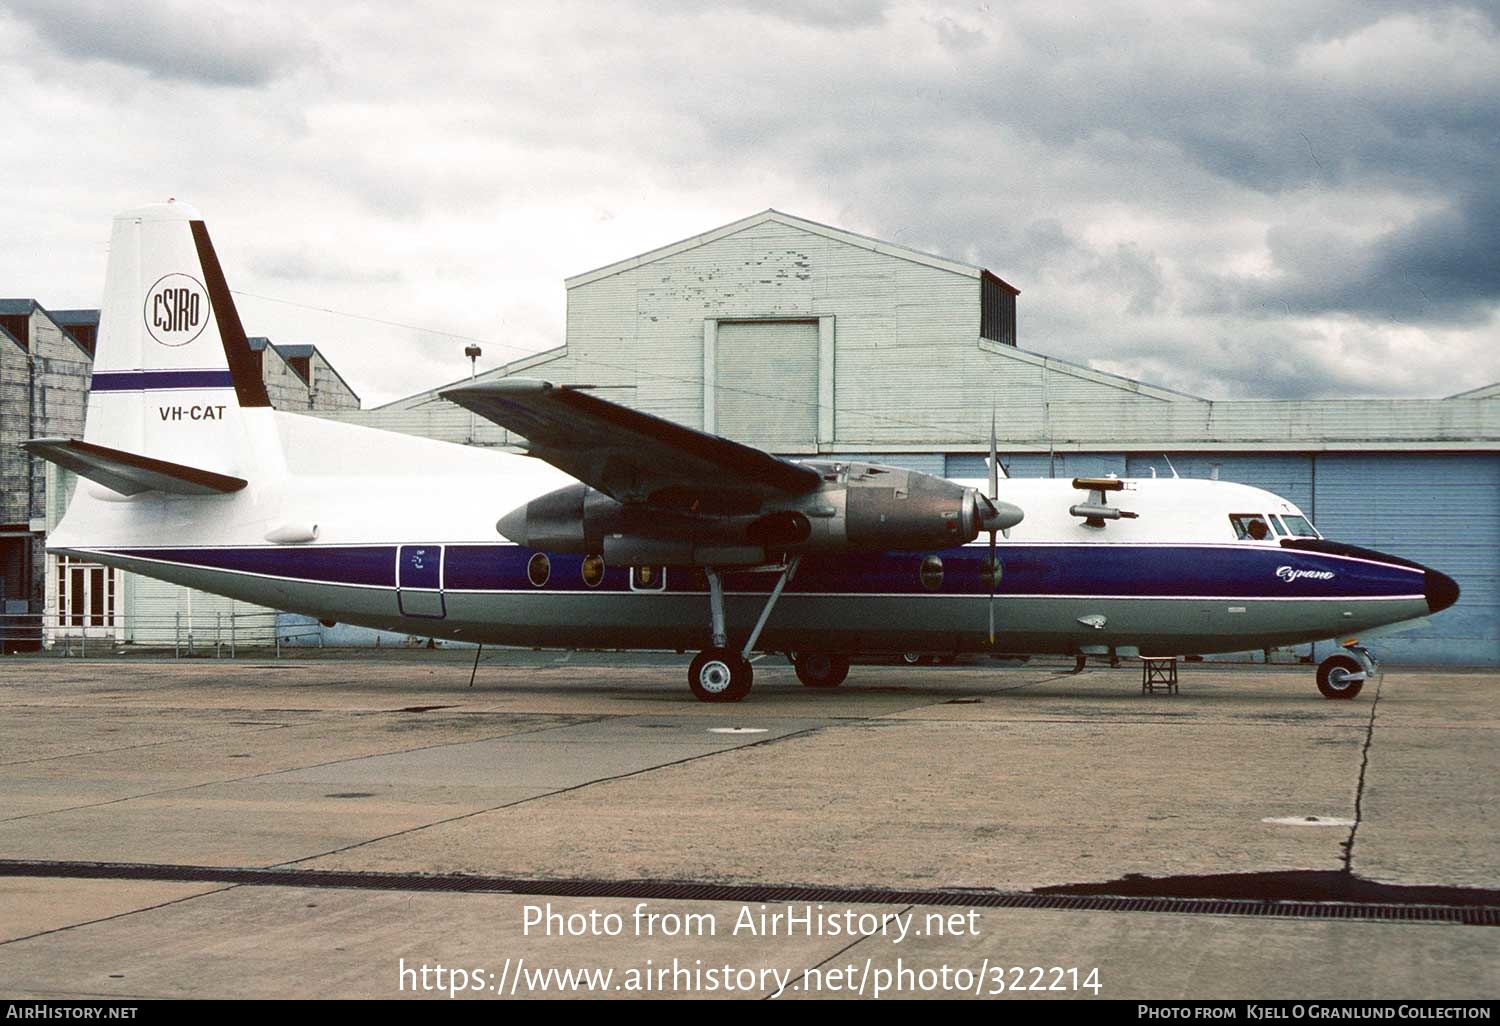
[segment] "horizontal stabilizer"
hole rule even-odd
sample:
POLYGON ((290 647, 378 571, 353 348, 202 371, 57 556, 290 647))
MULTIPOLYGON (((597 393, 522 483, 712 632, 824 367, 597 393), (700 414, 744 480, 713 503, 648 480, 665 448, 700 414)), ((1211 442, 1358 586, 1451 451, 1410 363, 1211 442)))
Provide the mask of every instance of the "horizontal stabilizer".
POLYGON ((57 437, 33 439, 20 444, 31 454, 49 461, 124 495, 132 495, 151 490, 180 495, 206 495, 230 493, 244 489, 247 480, 122 451, 80 440, 57 437))

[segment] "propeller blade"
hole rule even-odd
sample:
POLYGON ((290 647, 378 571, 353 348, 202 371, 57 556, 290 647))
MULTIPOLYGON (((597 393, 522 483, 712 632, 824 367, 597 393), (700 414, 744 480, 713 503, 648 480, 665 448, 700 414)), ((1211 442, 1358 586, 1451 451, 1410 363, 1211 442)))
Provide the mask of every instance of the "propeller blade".
POLYGON ((995 613, 994 606, 999 574, 996 553, 996 532, 991 529, 990 534, 988 571, 990 579, 990 593, 988 606, 989 624, 989 644, 993 647, 995 640, 995 613))
POLYGON ((992 405, 992 417, 990 435, 988 493, 987 497, 993 501, 998 498, 998 476, 999 470, 996 433, 995 411, 992 405))

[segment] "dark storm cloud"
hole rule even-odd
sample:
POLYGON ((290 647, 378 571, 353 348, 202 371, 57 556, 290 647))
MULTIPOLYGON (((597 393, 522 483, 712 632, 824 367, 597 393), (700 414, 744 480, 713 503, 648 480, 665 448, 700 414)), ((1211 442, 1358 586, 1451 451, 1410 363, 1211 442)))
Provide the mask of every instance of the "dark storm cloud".
POLYGON ((228 7, 214 2, 182 2, 146 5, 112 3, 107 0, 5 0, 4 4, 58 52, 72 58, 103 61, 141 70, 156 78, 189 81, 218 86, 262 86, 308 58, 311 49, 282 14, 258 11, 256 7, 228 7))
POLYGON ((1455 198, 1452 203, 1365 243, 1351 242, 1316 227, 1284 224, 1269 234, 1270 247, 1279 273, 1274 278, 1250 280, 1219 279, 1206 287, 1218 300, 1211 308, 1237 310, 1253 316, 1274 317, 1284 313, 1345 314, 1396 321, 1471 324, 1483 323, 1500 303, 1500 192, 1493 189, 1455 198))

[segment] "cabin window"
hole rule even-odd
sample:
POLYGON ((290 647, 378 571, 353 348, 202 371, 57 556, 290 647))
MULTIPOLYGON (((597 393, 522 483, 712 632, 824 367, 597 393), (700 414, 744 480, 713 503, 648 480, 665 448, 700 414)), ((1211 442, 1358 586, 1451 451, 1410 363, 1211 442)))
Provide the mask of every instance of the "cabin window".
POLYGON ((1229 518, 1238 539, 1258 541, 1263 540, 1270 536, 1271 531, 1264 516, 1259 514, 1231 514, 1229 518))
POLYGON ((936 591, 940 589, 943 583, 944 571, 941 558, 935 555, 929 555, 923 559, 919 569, 919 578, 923 587, 930 591, 936 591))
POLYGON ((545 585, 550 577, 550 560, 545 554, 540 552, 534 554, 530 559, 527 565, 527 574, 530 581, 535 587, 541 587, 545 585))
POLYGON ((632 567, 630 586, 633 591, 662 591, 665 586, 665 566, 644 565, 632 567))
POLYGON ((595 554, 587 555, 581 565, 581 575, 584 582, 588 587, 597 587, 603 579, 605 570, 605 562, 602 556, 595 554))
POLYGON ((1319 537, 1317 531, 1305 517, 1298 515, 1288 514, 1283 516, 1287 527, 1291 534, 1297 537, 1310 537, 1315 538, 1319 537))

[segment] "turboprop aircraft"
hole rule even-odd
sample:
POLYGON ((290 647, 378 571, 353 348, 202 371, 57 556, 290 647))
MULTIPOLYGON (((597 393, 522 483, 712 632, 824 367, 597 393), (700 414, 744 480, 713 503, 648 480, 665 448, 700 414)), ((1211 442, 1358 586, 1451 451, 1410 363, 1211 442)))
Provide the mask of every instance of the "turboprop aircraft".
MULTIPOLYGON (((130 211, 115 220, 84 437, 31 439, 26 448, 82 476, 49 550, 327 621, 482 643, 535 646, 700 649, 688 670, 690 690, 702 701, 739 701, 751 689, 753 652, 795 652, 796 676, 809 687, 837 687, 858 653, 900 651, 1152 655, 1242 651, 1336 638, 1437 612, 1458 600, 1452 578, 1405 559, 1324 539, 1295 505, 1266 491, 1227 482, 1169 479, 1000 480, 992 425, 989 481, 968 483, 856 460, 791 460, 611 403, 582 388, 521 379, 465 384, 444 397, 526 438, 528 456, 478 449, 273 410, 202 218, 188 205, 171 202, 130 211)), ((1353 698, 1375 666, 1365 649, 1350 645, 1318 667, 1318 688, 1329 698, 1353 698)))

